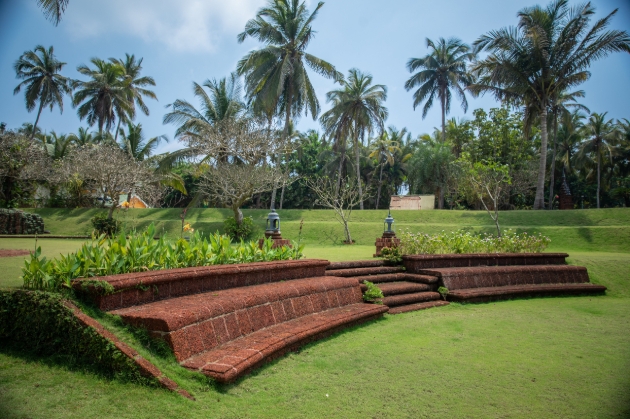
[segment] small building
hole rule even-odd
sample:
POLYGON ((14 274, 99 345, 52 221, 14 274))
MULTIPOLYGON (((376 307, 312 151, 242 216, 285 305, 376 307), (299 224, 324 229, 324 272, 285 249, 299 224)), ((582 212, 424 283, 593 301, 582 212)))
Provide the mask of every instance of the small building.
POLYGON ((433 210, 435 207, 435 195, 407 195, 403 196, 395 195, 391 196, 390 205, 390 210, 433 210))
POLYGON ((133 194, 131 194, 131 198, 128 198, 129 195, 120 195, 119 198, 119 204, 120 206, 123 202, 127 201, 129 205, 128 208, 150 208, 148 204, 147 204, 139 197, 133 194))

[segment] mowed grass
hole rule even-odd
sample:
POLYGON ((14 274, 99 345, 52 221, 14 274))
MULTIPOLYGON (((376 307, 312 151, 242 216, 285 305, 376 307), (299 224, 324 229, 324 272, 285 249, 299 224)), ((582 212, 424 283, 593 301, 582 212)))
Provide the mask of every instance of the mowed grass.
MULTIPOLYGON (((528 299, 473 305, 452 304, 442 308, 393 316, 345 331, 267 365, 232 385, 216 385, 202 377, 176 366, 171 357, 152 354, 112 318, 101 319, 196 397, 195 403, 167 391, 106 380, 80 371, 72 371, 47 359, 38 359, 0 350, 0 418, 84 418, 88 417, 153 418, 278 418, 362 417, 379 418, 630 418, 630 252, 622 251, 629 245, 614 231, 630 225, 623 211, 606 215, 603 211, 589 218, 589 230, 610 228, 604 251, 584 251, 590 247, 586 236, 567 232, 581 227, 566 227, 569 245, 552 249, 571 253, 569 263, 587 266, 592 282, 608 286, 607 296, 528 299)), ((371 258, 374 246, 362 243, 352 246, 318 244, 306 232, 322 223, 334 224, 320 214, 304 221, 306 256, 339 260, 371 258)), ((424 223, 412 224, 416 229, 426 229, 430 221, 448 231, 462 227, 460 214, 448 211, 434 211, 424 223)), ((46 255, 70 251, 79 246, 81 241, 43 239, 39 241, 46 255)), ((5 277, 15 269, 18 273, 23 258, 1 258, 0 263, 0 286, 22 283, 5 277)), ((520 222, 561 232, 562 228, 546 226, 541 220, 562 212, 528 212, 520 222)), ((379 214, 363 214, 365 230, 374 237, 380 232, 379 214)), ((34 240, 0 239, 0 248, 31 248, 34 240)), ((283 223, 283 234, 287 225, 299 222, 300 217, 283 223)), ((575 221, 568 211, 566 223, 575 221)), ((473 217, 482 229, 482 218, 473 217)))

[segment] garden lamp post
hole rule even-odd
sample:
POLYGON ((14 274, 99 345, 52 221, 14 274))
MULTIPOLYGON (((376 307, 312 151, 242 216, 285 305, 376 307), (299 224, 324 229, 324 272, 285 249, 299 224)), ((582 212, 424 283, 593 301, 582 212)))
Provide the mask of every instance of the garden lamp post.
POLYGON ((383 237, 395 237, 395 232, 393 228, 393 224, 396 222, 392 216, 390 211, 388 211, 388 216, 385 218, 384 223, 384 230, 383 237))
POLYGON ((274 239, 281 239, 280 224, 280 216, 276 213, 275 208, 272 207, 271 211, 267 217, 267 223, 265 233, 265 237, 269 238, 270 237, 274 239))
POLYGON ((285 246, 292 247, 290 240, 282 238, 280 228, 280 218, 276 211, 274 207, 272 207, 271 212, 268 214, 266 222, 267 222, 265 233, 265 239, 259 239, 259 246, 262 250, 262 248, 266 239, 271 239, 273 242, 273 248, 285 246))
POLYGON ((397 247, 400 243, 400 239, 396 238, 396 235, 393 226, 395 222, 393 216, 392 218, 390 209, 387 216, 384 221, 383 228, 383 232, 382 237, 376 239, 375 245, 376 247, 376 252, 373 257, 381 256, 381 252, 383 248, 393 248, 397 247))

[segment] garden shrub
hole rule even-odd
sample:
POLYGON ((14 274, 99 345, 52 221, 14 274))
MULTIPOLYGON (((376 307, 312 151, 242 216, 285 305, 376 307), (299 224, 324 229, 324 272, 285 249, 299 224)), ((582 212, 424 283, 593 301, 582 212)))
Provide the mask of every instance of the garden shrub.
POLYGON ((135 272, 213 265, 297 259, 301 258, 304 246, 295 244, 293 248, 286 246, 273 248, 273 241, 266 238, 261 249, 256 241, 244 242, 234 245, 229 237, 217 233, 204 238, 197 230, 192 234, 189 241, 183 239, 171 240, 164 236, 155 241, 155 227, 152 223, 143 233, 130 232, 128 237, 123 232, 114 238, 108 238, 104 235, 84 244, 77 252, 49 260, 42 256, 40 247, 25 260, 22 275, 25 289, 56 290, 71 287, 73 279, 86 278, 135 272))
POLYGON ((511 230, 507 230, 500 238, 490 234, 473 234, 469 232, 459 231, 449 233, 443 232, 433 235, 422 233, 402 232, 400 236, 402 253, 407 255, 420 254, 447 254, 480 253, 542 253, 552 240, 548 237, 539 235, 530 235, 526 233, 519 234, 511 230))
POLYGON ((383 304, 381 299, 385 297, 384 296, 381 289, 373 283, 368 281, 362 282, 367 286, 367 290, 363 293, 363 297, 364 301, 377 303, 378 304, 383 304))
POLYGON ((240 227, 237 223, 234 217, 228 217, 224 222, 224 231, 228 236, 234 240, 245 240, 249 238, 253 232, 254 226, 253 217, 244 217, 240 227))
POLYGON ((120 229, 120 222, 112 218, 108 218, 106 214, 96 214, 91 220, 92 225, 94 229, 99 236, 103 234, 109 237, 112 237, 118 233, 120 229))
POLYGON ((2 290, 0 294, 0 346, 28 355, 47 356, 70 367, 81 367, 109 378, 114 378, 146 384, 156 384, 151 380, 143 377, 135 363, 121 352, 109 341, 97 333, 93 328, 83 326, 64 303, 63 295, 44 292, 19 290, 12 291, 2 290))
POLYGON ((402 263, 402 251, 397 247, 388 248, 390 247, 386 247, 381 250, 381 257, 385 259, 389 264, 396 265, 402 263))

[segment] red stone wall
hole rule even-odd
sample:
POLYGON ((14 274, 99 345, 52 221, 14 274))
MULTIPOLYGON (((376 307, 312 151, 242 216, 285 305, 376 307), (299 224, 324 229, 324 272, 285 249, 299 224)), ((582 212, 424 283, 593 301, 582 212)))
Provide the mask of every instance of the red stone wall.
POLYGON ((565 258, 569 255, 565 253, 502 253, 498 254, 449 254, 427 255, 407 255, 403 256, 403 263, 408 273, 419 273, 420 270, 432 268, 479 266, 498 266, 521 265, 551 265, 566 264, 565 258))

